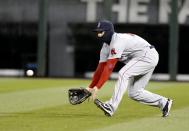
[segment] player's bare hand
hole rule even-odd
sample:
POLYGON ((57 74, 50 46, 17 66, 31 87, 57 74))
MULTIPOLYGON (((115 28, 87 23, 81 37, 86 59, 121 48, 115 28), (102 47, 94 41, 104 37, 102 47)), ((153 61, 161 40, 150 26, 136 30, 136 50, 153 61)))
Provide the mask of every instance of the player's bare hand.
POLYGON ((87 87, 86 89, 92 93, 92 96, 88 99, 94 101, 96 99, 97 93, 99 89, 95 86, 96 87, 92 88, 87 87))

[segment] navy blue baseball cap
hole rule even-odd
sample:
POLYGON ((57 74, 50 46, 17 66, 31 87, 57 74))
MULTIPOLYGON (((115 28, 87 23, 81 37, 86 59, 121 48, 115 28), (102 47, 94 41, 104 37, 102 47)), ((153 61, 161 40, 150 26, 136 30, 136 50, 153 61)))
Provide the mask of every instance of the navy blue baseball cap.
POLYGON ((102 20, 104 21, 99 21, 96 28, 92 31, 96 32, 109 31, 114 31, 114 27, 112 23, 113 22, 111 22, 107 20, 102 20))

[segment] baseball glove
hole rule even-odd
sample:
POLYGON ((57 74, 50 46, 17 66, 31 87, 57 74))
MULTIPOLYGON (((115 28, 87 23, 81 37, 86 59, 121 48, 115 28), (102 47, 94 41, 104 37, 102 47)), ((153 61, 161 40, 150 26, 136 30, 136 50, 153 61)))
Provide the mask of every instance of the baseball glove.
POLYGON ((70 104, 74 105, 79 104, 83 102, 88 98, 91 96, 91 91, 90 93, 87 89, 83 88, 76 88, 72 89, 69 89, 68 91, 68 95, 70 104))

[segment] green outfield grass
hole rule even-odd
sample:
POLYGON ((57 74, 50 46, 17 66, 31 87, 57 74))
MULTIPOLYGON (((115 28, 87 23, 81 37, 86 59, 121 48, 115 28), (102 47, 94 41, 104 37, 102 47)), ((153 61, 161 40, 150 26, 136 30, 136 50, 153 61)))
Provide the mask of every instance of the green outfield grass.
MULTIPOLYGON (((146 89, 159 94, 172 98, 174 101, 172 109, 168 118, 162 118, 160 110, 157 108, 144 105, 136 102, 128 98, 126 93, 118 109, 113 117, 106 117, 101 110, 100 110, 91 102, 86 101, 82 104, 73 106, 69 104, 67 90, 74 87, 87 86, 90 82, 90 80, 78 79, 34 79, 12 78, 0 78, 0 131, 82 131, 86 130, 101 131, 139 131, 137 130, 146 131, 189 131, 189 83, 169 82, 150 82, 146 89)), ((115 81, 108 81, 100 91, 98 95, 99 99, 104 101, 110 99, 114 87, 115 81)))

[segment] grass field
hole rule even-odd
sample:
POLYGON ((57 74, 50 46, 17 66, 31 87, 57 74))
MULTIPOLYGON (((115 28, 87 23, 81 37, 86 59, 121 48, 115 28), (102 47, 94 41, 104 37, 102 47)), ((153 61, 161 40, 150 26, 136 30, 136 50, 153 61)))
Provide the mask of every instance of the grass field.
MULTIPOLYGON (((146 89, 159 94, 172 98, 174 101, 170 116, 167 118, 162 118, 160 110, 157 108, 144 105, 136 102, 128 98, 126 93, 118 109, 113 117, 106 117, 101 110, 100 110, 91 102, 86 101, 82 104, 73 106, 68 103, 68 98, 67 90, 70 88, 82 86, 87 86, 90 82, 89 80, 79 79, 34 79, 12 78, 0 78, 0 131, 82 131, 86 130, 99 131, 113 131, 117 130, 128 131, 139 131, 137 130, 146 131, 189 131, 189 83, 169 82, 150 82, 146 89)), ((99 99, 104 101, 110 98, 113 90, 115 81, 109 81, 100 91, 98 95, 99 99)))

